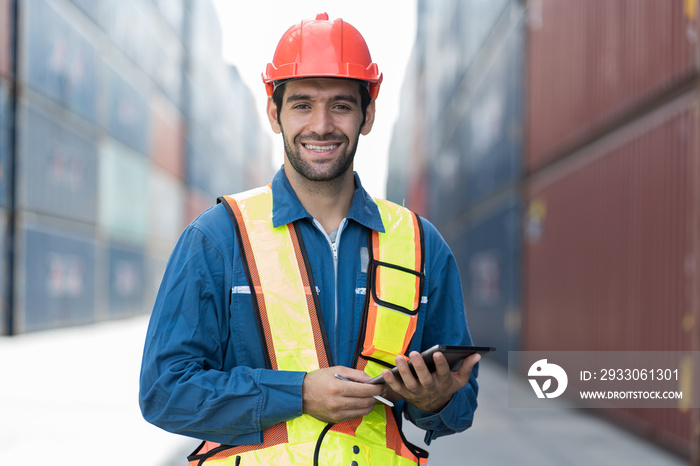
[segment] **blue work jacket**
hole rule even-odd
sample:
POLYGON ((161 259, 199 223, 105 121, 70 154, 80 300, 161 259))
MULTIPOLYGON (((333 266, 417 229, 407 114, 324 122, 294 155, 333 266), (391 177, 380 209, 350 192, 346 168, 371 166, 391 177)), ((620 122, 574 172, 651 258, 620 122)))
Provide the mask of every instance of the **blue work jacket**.
MULTIPOLYGON (((262 444, 264 429, 302 415, 302 372, 276 371, 265 368, 263 345, 233 225, 224 205, 216 205, 203 213, 185 229, 172 252, 156 299, 147 334, 140 377, 140 407, 146 420, 168 431, 200 439, 233 445, 262 444)), ((370 230, 384 231, 378 208, 363 188, 357 175, 351 206, 337 233, 335 246, 323 229, 302 206, 281 168, 272 181, 274 227, 297 221, 306 248, 334 365, 351 366, 360 328, 365 299, 368 237, 370 230)), ((459 275, 453 255, 435 227, 424 220, 426 278, 416 331, 408 349, 422 351, 436 344, 472 345, 465 315, 459 275)), ((426 444, 435 437, 461 431, 471 426, 477 403, 476 367, 469 384, 454 395, 448 405, 440 413, 425 413, 401 401, 394 407, 426 432, 426 444)))

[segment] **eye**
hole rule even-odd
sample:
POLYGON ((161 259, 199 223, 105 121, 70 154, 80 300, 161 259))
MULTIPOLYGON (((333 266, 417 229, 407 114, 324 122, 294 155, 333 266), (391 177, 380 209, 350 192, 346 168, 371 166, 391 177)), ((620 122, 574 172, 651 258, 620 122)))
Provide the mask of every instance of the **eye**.
POLYGON ((304 103, 298 103, 292 106, 293 109, 297 109, 302 110, 309 109, 310 107, 308 104, 304 103))

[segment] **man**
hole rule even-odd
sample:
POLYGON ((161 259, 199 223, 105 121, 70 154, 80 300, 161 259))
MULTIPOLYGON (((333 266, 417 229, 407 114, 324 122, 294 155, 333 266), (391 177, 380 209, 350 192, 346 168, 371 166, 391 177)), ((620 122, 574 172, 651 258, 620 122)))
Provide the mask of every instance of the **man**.
POLYGON ((471 426, 476 403, 476 354, 468 358, 452 373, 442 354, 435 355, 436 372, 430 372, 418 353, 436 344, 472 345, 465 318, 459 278, 453 255, 433 226, 401 206, 368 197, 352 167, 360 135, 370 134, 376 111, 375 102, 382 77, 357 29, 339 19, 331 22, 324 13, 291 28, 281 40, 263 78, 269 94, 267 113, 273 131, 284 136, 284 164, 269 186, 220 199, 221 203, 203 213, 184 231, 171 256, 155 304, 145 346, 141 377, 140 405, 145 419, 167 430, 205 440, 190 458, 190 464, 410 464, 423 463, 428 453, 404 441, 400 434, 401 414, 426 431, 426 443, 439 436, 461 431, 471 426), (363 384, 381 373, 386 384, 363 384), (382 397, 395 401, 394 409, 379 401, 382 397), (405 354, 409 355, 417 375, 409 370, 405 354), (398 365, 400 379, 386 368, 398 365))

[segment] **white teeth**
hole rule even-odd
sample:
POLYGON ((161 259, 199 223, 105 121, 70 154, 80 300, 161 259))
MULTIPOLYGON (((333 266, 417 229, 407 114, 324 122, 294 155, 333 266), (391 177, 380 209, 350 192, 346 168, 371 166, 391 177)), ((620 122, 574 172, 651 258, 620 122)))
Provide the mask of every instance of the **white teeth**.
POLYGON ((319 146, 315 145, 305 144, 305 147, 309 150, 320 152, 324 152, 332 150, 339 146, 337 144, 326 146, 319 146))

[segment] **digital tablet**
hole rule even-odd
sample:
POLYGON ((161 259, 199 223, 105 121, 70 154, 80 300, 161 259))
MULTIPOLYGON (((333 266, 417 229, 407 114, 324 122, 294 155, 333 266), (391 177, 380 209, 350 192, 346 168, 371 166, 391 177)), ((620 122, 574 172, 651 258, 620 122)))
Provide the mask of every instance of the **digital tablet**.
MULTIPOLYGON (((445 357, 452 371, 457 370, 461 364, 462 360, 475 353, 479 353, 483 356, 495 351, 496 347, 480 346, 464 346, 442 345, 436 345, 421 353, 421 355, 431 373, 435 370, 435 364, 433 358, 434 352, 441 352, 445 357)), ((384 383, 384 377, 380 375, 366 382, 372 384, 379 384, 384 383)), ((391 371, 398 380, 402 380, 397 368, 395 366, 391 371)), ((414 376, 417 376, 413 368, 410 359, 408 365, 414 376)))

